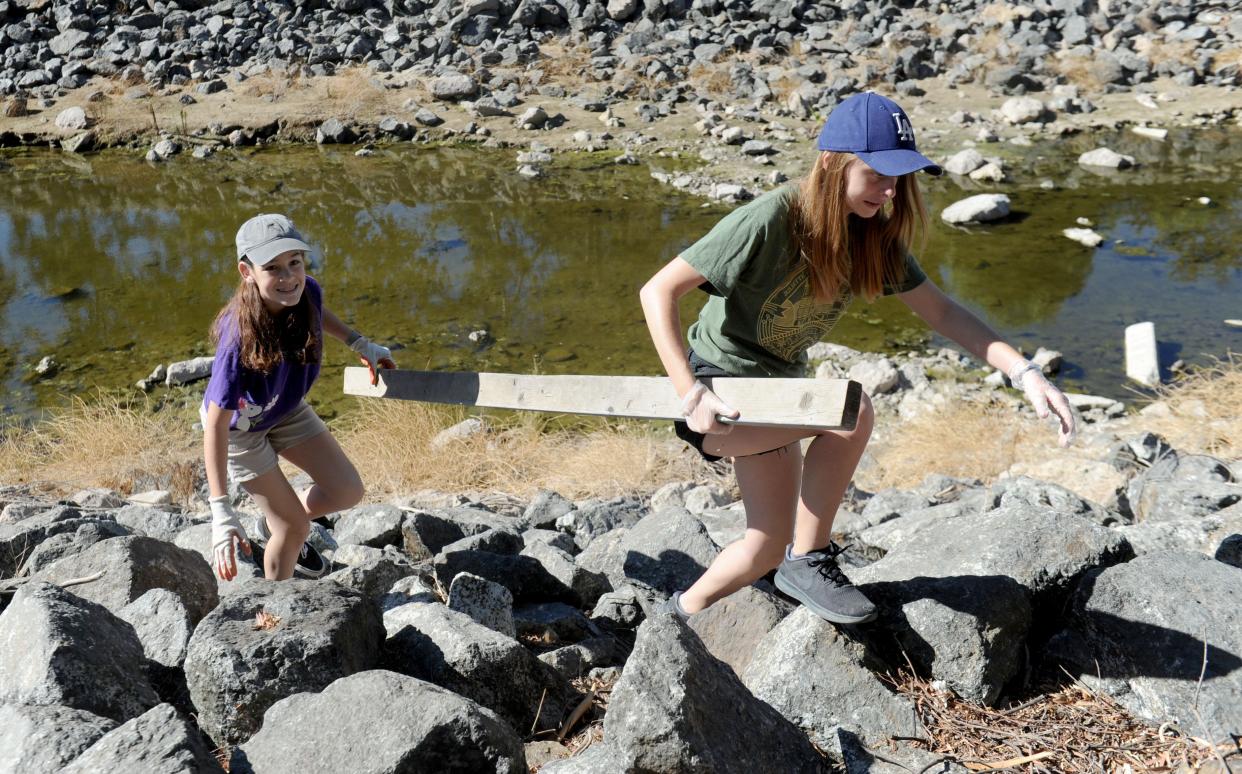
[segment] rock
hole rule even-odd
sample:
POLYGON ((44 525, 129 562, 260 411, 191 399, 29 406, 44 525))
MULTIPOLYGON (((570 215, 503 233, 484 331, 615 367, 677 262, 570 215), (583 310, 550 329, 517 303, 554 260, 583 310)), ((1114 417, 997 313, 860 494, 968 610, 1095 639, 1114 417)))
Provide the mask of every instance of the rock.
POLYGON ((1008 216, 1010 212, 1010 201, 1008 196, 1003 194, 979 194, 956 202, 943 210, 941 216, 946 223, 953 224, 962 224, 976 222, 986 222, 998 220, 1008 216))
POLYGON ((184 663, 187 646, 194 629, 194 622, 190 613, 177 595, 167 589, 154 588, 120 610, 117 615, 132 626, 148 659, 165 667, 178 668, 184 663))
POLYGON ((165 379, 166 385, 170 387, 188 383, 209 377, 211 373, 213 357, 200 357, 189 360, 174 362, 169 365, 165 379))
POLYGON ((543 128, 547 122, 549 117, 542 107, 534 106, 521 113, 523 114, 517 119, 517 124, 521 129, 532 130, 543 128))
POLYGON ((581 503, 572 511, 559 518, 556 523, 557 528, 572 534, 579 548, 586 548, 594 538, 619 527, 628 527, 637 523, 646 512, 640 500, 622 497, 609 500, 588 500, 581 503))
POLYGON ((402 542, 402 525, 405 519, 405 512, 393 505, 365 505, 353 508, 339 515, 333 526, 333 534, 339 544, 350 544, 363 545, 379 548, 389 545, 399 546, 402 542))
POLYGON ((801 730, 766 703, 753 695, 724 663, 714 659, 686 626, 666 612, 649 619, 640 627, 633 650, 620 680, 612 690, 605 720, 605 745, 616 763, 612 771, 749 771, 822 772, 824 763, 801 730), (764 744, 753 744, 754 739, 764 739, 764 744))
POLYGON ((94 130, 87 130, 61 142, 61 146, 64 151, 71 153, 86 153, 94 150, 98 142, 98 136, 94 130))
POLYGON ((601 668, 620 663, 623 659, 622 649, 616 639, 610 636, 601 636, 586 639, 539 655, 540 660, 551 667, 566 680, 572 680, 585 676, 594 669, 601 668))
POLYGON ((1136 134, 1151 139, 1162 141, 1166 139, 1168 134, 1168 130, 1163 128, 1150 127, 1144 126, 1132 126, 1131 131, 1136 134))
POLYGON ((218 602, 217 586, 211 568, 198 553, 155 539, 136 535, 108 539, 96 542, 80 554, 61 559, 37 574, 39 579, 54 583, 104 573, 100 580, 72 587, 77 596, 100 604, 117 614, 126 606, 154 588, 167 589, 176 594, 189 612, 192 623, 197 624, 218 602))
POLYGON ((536 528, 550 528, 555 526, 557 519, 573 510, 574 506, 570 501, 553 491, 541 490, 530 502, 523 515, 523 519, 528 526, 536 528))
POLYGON ((771 143, 758 140, 747 140, 742 145, 741 151, 743 155, 752 156, 766 156, 776 152, 771 143))
POLYGON ((578 557, 579 564, 587 569, 605 574, 615 588, 626 585, 648 588, 664 596, 689 587, 707 568, 719 552, 702 523, 684 510, 668 509, 648 515, 625 532, 613 550, 598 556, 585 552, 578 557))
POLYGON ((948 159, 943 166, 944 170, 955 175, 967 175, 985 164, 985 160, 977 150, 970 148, 958 152, 948 159))
POLYGON ((1079 164, 1086 167, 1096 167, 1112 169, 1125 169, 1135 166, 1135 159, 1130 156, 1119 154, 1106 147, 1102 147, 1081 154, 1078 159, 1079 164))
POLYGON ((299 693, 275 703, 265 713, 262 728, 233 754, 230 772, 309 771, 393 772, 411 771, 444 772, 496 772, 500 774, 523 774, 527 770, 520 736, 492 711, 430 683, 390 671, 370 670, 338 679, 318 693, 299 693), (315 744, 307 744, 306 728, 316 727, 315 744))
POLYGON ((339 678, 375 667, 385 632, 376 604, 359 593, 335 584, 305 580, 293 580, 248 586, 228 596, 200 622, 189 643, 184 669, 191 698, 198 713, 198 724, 218 745, 243 743, 259 729, 264 712, 276 701, 296 693, 321 690, 339 678), (272 616, 267 625, 259 626, 255 615, 260 611, 272 616))
POLYGON ((384 618, 389 632, 385 649, 387 666, 397 671, 441 686, 494 711, 515 728, 540 730, 558 728, 564 710, 568 687, 552 668, 540 661, 518 642, 477 623, 467 616, 440 605, 416 603, 393 609, 384 618))
POLYGON ((15 523, 0 523, 0 578, 14 577, 33 551, 42 543, 55 535, 76 533, 82 525, 94 525, 107 519, 83 517, 79 511, 70 507, 58 506, 24 518, 15 523))
POLYGON ((170 491, 155 489, 131 494, 126 498, 131 504, 135 504, 143 506, 153 506, 170 505, 172 502, 172 497, 170 491))
POLYGON ((625 586, 615 591, 606 593, 599 598, 590 616, 592 620, 603 622, 614 628, 628 629, 637 627, 644 618, 644 613, 640 598, 633 587, 625 586))
MULTIPOLYGON (((576 604, 586 606, 594 604, 600 596, 612 589, 611 584, 605 575, 591 571, 578 565, 573 556, 565 550, 552 544, 527 539, 525 547, 521 551, 521 556, 530 557, 538 561, 545 571, 573 592, 576 604)), ((563 533, 555 533, 563 538, 568 539, 563 533)))
POLYGON ((87 711, 58 706, 48 706, 0 703, 0 767, 9 772, 58 772, 108 731, 117 726, 116 722, 87 711))
POLYGON ((70 497, 70 502, 82 508, 101 509, 121 508, 125 503, 124 499, 114 491, 104 488, 93 488, 80 491, 70 497))
POLYGON ((587 617, 574 607, 560 602, 551 602, 523 605, 513 610, 513 619, 519 636, 525 639, 536 639, 545 644, 552 645, 564 642, 574 642, 602 633, 587 617))
POLYGON ((106 771, 110 772, 133 771, 166 772, 192 771, 207 774, 223 771, 196 728, 170 704, 164 703, 154 707, 140 716, 126 722, 105 734, 65 768, 60 770, 61 774, 93 774, 106 771))
POLYGON ((1198 553, 1170 551, 1143 555, 1130 562, 1105 569, 1086 578, 1072 599, 1070 610, 1071 625, 1057 648, 1086 684, 1111 695, 1132 712, 1154 723, 1175 722, 1186 732, 1218 742, 1242 731, 1242 626, 1242 571, 1198 553))
POLYGON ((899 377, 897 369, 887 357, 879 357, 872 359, 867 359, 852 366, 849 371, 849 379, 857 381, 861 384, 864 391, 870 395, 877 395, 890 392, 898 386, 899 377))
POLYGON ((999 163, 993 162, 989 162, 969 173, 970 179, 979 182, 1003 182, 1006 178, 1006 174, 1003 168, 999 163))
POLYGON ((50 584, 34 581, 23 585, 0 615, 0 703, 64 706, 86 711, 121 723, 141 714, 159 702, 145 672, 143 649, 132 628, 103 607, 50 584))
POLYGON ((357 135, 347 124, 336 118, 329 118, 321 123, 316 131, 316 144, 347 144, 352 143, 357 139, 357 135))
MULTIPOLYGON (((162 541, 171 542, 195 521, 183 513, 169 511, 134 503, 124 505, 112 513, 112 517, 121 525, 134 534, 142 535, 162 541)), ((139 497, 131 496, 131 500, 136 501, 139 497)))
POLYGON ((1067 228, 1062 231, 1063 235, 1072 240, 1089 247, 1096 247, 1104 241, 1103 237, 1092 229, 1086 228, 1067 228))
POLYGON ((435 556, 434 565, 436 576, 444 587, 450 587, 454 579, 463 572, 471 573, 501 585, 510 590, 516 602, 530 602, 551 599, 569 601, 578 601, 572 590, 546 570, 539 561, 529 556, 521 556, 482 550, 446 550, 435 556))
POLYGON ((450 72, 437 77, 430 88, 433 98, 444 101, 455 101, 472 97, 477 93, 478 85, 474 78, 467 75, 455 72, 450 72))
POLYGON ((919 727, 912 702, 890 691, 874 672, 884 668, 860 642, 843 634, 831 624, 818 618, 807 608, 799 607, 766 635, 756 648, 753 659, 743 674, 743 681, 755 696, 798 724, 819 747, 827 749, 838 748, 837 736, 842 729, 876 741, 893 736, 917 736, 919 727))
POLYGON ((1242 500, 1242 486, 1235 482, 1229 468, 1221 461, 1206 455, 1194 455, 1166 454, 1157 460, 1147 469, 1131 478, 1125 489, 1122 510, 1139 522, 1176 521, 1191 518, 1201 518, 1232 506, 1242 500))
MULTIPOLYGON (((416 573, 417 569, 408 558, 391 546, 382 550, 374 549, 366 549, 370 551, 379 551, 378 555, 372 556, 330 573, 324 578, 348 588, 355 590, 372 599, 379 599, 400 579, 416 573)), ((355 548, 367 548, 360 546, 351 546, 355 548)))
POLYGON ((211 95, 223 91, 227 89, 227 84, 222 80, 217 78, 200 83, 195 90, 199 95, 211 95))
POLYGON ((716 200, 727 201, 742 201, 752 198, 752 194, 744 187, 738 184, 722 183, 717 183, 712 186, 709 193, 709 197, 716 200))
POLYGON ((635 13, 640 5, 640 0, 608 0, 606 11, 609 18, 618 22, 627 20, 635 13))
POLYGON ((1039 121, 1045 114, 1046 108, 1042 101, 1031 97, 1024 96, 1020 97, 1013 97, 1005 101, 1000 110, 1001 114, 1008 123, 1017 125, 1039 121))
POLYGON ((452 610, 466 615, 476 622, 496 632, 515 639, 518 633, 514 623, 513 606, 513 596, 505 587, 470 573, 461 573, 453 579, 449 592, 448 607, 452 610))
POLYGON ((478 534, 491 529, 502 529, 512 525, 512 520, 482 509, 466 507, 440 509, 434 512, 419 510, 407 511, 407 515, 401 527, 405 552, 416 560, 430 557, 439 552, 446 546, 468 535, 478 534))
POLYGON ((88 120, 83 108, 78 106, 65 109, 58 114, 54 122, 55 125, 59 130, 67 132, 77 132, 86 129, 88 125, 88 120))
MULTIPOLYGON (((175 141, 170 139, 162 139, 155 144, 150 152, 155 155, 158 160, 167 160, 181 151, 181 145, 175 141)), ((172 367, 170 365, 170 373, 172 367)))
POLYGON ((423 107, 418 109, 414 116, 414 121, 423 126, 432 127, 439 126, 445 122, 435 113, 427 108, 423 107))
POLYGON ((755 655, 759 644, 770 631, 796 607, 774 595, 753 586, 744 587, 706 609, 691 616, 689 625, 713 656, 727 664, 739 676, 743 674, 755 655))
POLYGON ((732 496, 721 487, 714 485, 704 485, 693 487, 685 492, 683 500, 685 509, 694 514, 702 514, 709 510, 726 506, 733 502, 732 496))
POLYGON ((1037 611, 1056 610, 1078 578, 1089 569, 1122 561, 1133 555, 1123 538, 1078 516, 1014 501, 983 514, 963 516, 938 523, 937 528, 919 531, 875 563, 851 573, 853 581, 884 610, 880 625, 890 629, 913 663, 941 679, 963 697, 986 703, 994 702, 1006 682, 1016 674, 1033 604, 1037 611), (976 546, 989 546, 986 552, 976 550, 976 546))

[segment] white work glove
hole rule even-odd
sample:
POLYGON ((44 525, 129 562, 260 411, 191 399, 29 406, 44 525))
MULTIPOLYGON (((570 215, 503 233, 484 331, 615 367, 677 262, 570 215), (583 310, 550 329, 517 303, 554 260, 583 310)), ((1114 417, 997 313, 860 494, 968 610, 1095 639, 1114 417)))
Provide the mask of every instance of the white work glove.
POLYGON ((718 416, 734 419, 739 417, 741 413, 726 404, 702 382, 697 380, 683 398, 682 414, 686 419, 688 427, 695 432, 707 434, 726 434, 732 431, 733 426, 719 422, 718 416))
POLYGON ((236 549, 239 544, 246 555, 251 555, 251 548, 238 516, 231 506, 228 495, 209 498, 212 521, 212 543, 213 565, 220 578, 230 580, 237 575, 237 564, 236 549))
POLYGON ((1060 424, 1058 442, 1061 447, 1068 447, 1073 441, 1076 434, 1076 425, 1074 415, 1067 399, 1060 390, 1048 382, 1039 366, 1026 359, 1021 359, 1010 367, 1008 376, 1014 387, 1022 390, 1039 418, 1043 419, 1049 416, 1050 411, 1056 414, 1060 424))
POLYGON ((392 358, 392 354, 390 349, 372 342, 364 336, 359 335, 354 341, 349 344, 350 349, 359 355, 360 359, 369 368, 372 385, 376 385, 378 381, 377 368, 395 368, 396 365, 392 358))

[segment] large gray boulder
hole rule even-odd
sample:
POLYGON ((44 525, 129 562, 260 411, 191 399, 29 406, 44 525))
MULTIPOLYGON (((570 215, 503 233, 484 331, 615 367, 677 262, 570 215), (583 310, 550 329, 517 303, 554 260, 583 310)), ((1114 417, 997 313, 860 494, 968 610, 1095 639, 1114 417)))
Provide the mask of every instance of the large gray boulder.
POLYGON ((127 528, 115 522, 107 520, 81 522, 74 532, 62 532, 49 536, 31 550, 24 563, 23 573, 27 575, 35 575, 62 559, 82 553, 99 541, 131 534, 127 528))
POLYGON ((1132 478, 1126 488, 1122 502, 1124 508, 1136 522, 1172 521, 1205 516, 1242 502, 1242 484, 1235 482, 1229 466, 1220 460, 1206 455, 1188 455, 1169 453, 1159 458, 1147 469, 1132 478))
POLYGON ((408 511, 401 528, 405 552, 416 560, 432 557, 448 545, 469 535, 473 535, 492 529, 503 529, 514 527, 514 519, 481 509, 462 506, 429 511, 423 510, 408 511))
POLYGON ((184 669, 191 698, 198 711, 199 726, 218 744, 236 744, 250 737, 258 728, 265 710, 280 699, 298 692, 320 690, 338 678, 374 667, 379 657, 384 631, 377 604, 363 595, 336 584, 304 580, 292 580, 275 583, 259 583, 225 597, 215 609, 199 623, 189 643, 184 669), (255 615, 261 611, 278 619, 260 627, 255 615))
POLYGON ((971 223, 979 223, 993 221, 1007 217, 1010 212, 1010 198, 1004 194, 978 194, 956 202, 945 208, 941 213, 941 217, 945 222, 953 225, 971 223))
POLYGON ((390 627, 384 654, 387 668, 436 684, 494 711, 517 729, 557 729, 561 721, 569 688, 560 676, 514 639, 500 634, 476 622, 468 616, 438 604, 412 603, 385 613, 385 625, 390 627))
POLYGON ((101 604, 116 613, 153 588, 165 588, 176 594, 190 613, 192 622, 196 623, 216 605, 219 599, 214 573, 199 553, 145 536, 124 536, 98 542, 79 554, 62 559, 39 573, 38 578, 54 584, 103 572, 99 580, 73 587, 75 595, 101 604))
POLYGON ((1242 732, 1242 570, 1196 552, 1170 551, 1144 555, 1124 564, 1106 568, 1085 578, 1070 602, 1070 627, 1054 641, 1052 650, 1076 670, 1087 684, 1110 694, 1132 712, 1155 723, 1174 721, 1187 733, 1219 741, 1242 732))
POLYGON ((550 599, 577 602, 577 595, 560 580, 549 573, 539 561, 529 556, 474 550, 446 551, 436 555, 434 559, 434 569, 440 584, 448 589, 459 574, 470 573, 502 585, 510 591, 515 602, 531 602, 550 599))
POLYGON ((691 772, 754 771, 805 772, 826 772, 825 763, 802 731, 765 702, 755 697, 726 664, 713 658, 689 628, 666 612, 650 617, 641 627, 621 678, 612 691, 605 720, 605 742, 618 771, 691 772))
POLYGON ((344 567, 329 574, 324 578, 361 593, 369 598, 379 600, 399 579, 417 574, 417 568, 403 555, 391 547, 387 547, 375 555, 355 564, 344 567))
POLYGON ((547 573, 573 591, 577 604, 585 607, 593 605, 599 597, 611 590, 612 586, 607 577, 601 573, 593 572, 579 565, 569 552, 548 543, 528 540, 526 546, 521 550, 521 555, 536 559, 547 573))
POLYGON ((0 703, 0 772, 57 772, 115 726, 117 722, 87 711, 65 707, 0 703))
POLYGON ((365 505, 348 510, 338 516, 333 526, 334 537, 339 544, 355 544, 381 548, 387 545, 402 545, 402 526, 407 514, 395 505, 365 505))
POLYGON ((267 710, 261 730, 234 752, 230 768, 232 774, 298 774, 315 771, 351 772, 355 774, 413 774, 419 772, 523 774, 527 769, 520 736, 492 711, 431 683, 389 671, 371 670, 338 679, 319 693, 300 693, 281 700, 267 710), (308 728, 315 728, 313 742, 308 742, 308 728))
POLYGON ((669 508, 647 515, 626 531, 611 550, 598 556, 589 550, 578 557, 579 565, 606 575, 614 587, 629 584, 650 589, 665 596, 688 587, 702 574, 719 553, 719 549, 701 522, 683 509, 669 508))
POLYGON ((591 499, 578 503, 572 511, 557 519, 557 527, 573 535, 579 548, 585 548, 597 537, 618 528, 633 526, 648 512, 639 499, 628 497, 620 497, 609 500, 591 499))
POLYGON ((143 648, 132 628, 101 606, 48 583, 30 582, 17 591, 10 605, 0 615, 0 702, 42 705, 58 705, 83 710, 117 721, 125 721, 160 703, 146 675, 143 648))
POLYGON ((100 517, 85 517, 74 507, 58 506, 8 523, 0 523, 0 579, 14 576, 37 546, 51 536, 63 533, 74 533, 82 525, 99 521, 100 517))
POLYGON ((936 529, 920 531, 873 564, 852 573, 852 578, 884 611, 880 625, 890 629, 912 661, 968 699, 986 703, 994 701, 1021 664, 1021 652, 1032 618, 1032 599, 1039 608, 1053 610, 1086 570, 1126 560, 1133 554, 1122 536, 1079 517, 1015 502, 985 513, 943 520, 936 529))
POLYGON ((144 653, 149 660, 166 667, 177 668, 184 662, 188 644, 195 627, 191 614, 176 594, 166 589, 157 588, 149 591, 120 610, 117 615, 132 626, 143 647, 144 653))
POLYGON ((113 517, 117 523, 125 526, 130 532, 172 543, 181 531, 195 523, 195 520, 185 514, 137 504, 129 504, 113 512, 113 517))
POLYGON ((841 731, 857 734, 870 741, 884 740, 891 736, 915 736, 920 730, 913 703, 888 689, 875 673, 885 667, 872 656, 862 644, 816 616, 806 608, 798 608, 764 637, 742 676, 743 681, 754 694, 803 729, 820 748, 839 751, 841 731))
POLYGON ((208 774, 223 771, 197 729, 170 704, 160 704, 138 717, 132 719, 105 734, 65 768, 59 774, 95 774, 99 772, 143 772, 147 774, 181 774, 185 772, 208 774))
POLYGON ((739 675, 744 673, 764 637, 794 609, 794 605, 772 594, 753 586, 746 586, 691 617, 689 624, 713 656, 727 664, 739 675))
POLYGON ((1049 509, 1058 513, 1077 516, 1105 526, 1122 522, 1120 515, 1057 484, 1024 476, 1017 476, 999 481, 986 490, 988 501, 982 511, 1018 504, 1023 504, 1036 509, 1049 509))

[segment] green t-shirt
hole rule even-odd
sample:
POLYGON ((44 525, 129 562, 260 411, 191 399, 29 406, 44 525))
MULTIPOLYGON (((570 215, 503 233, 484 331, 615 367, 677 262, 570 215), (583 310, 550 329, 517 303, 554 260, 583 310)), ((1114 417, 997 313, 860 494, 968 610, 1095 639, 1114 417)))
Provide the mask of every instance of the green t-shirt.
MULTIPOLYGON (((831 304, 816 302, 811 292, 807 263, 792 260, 788 210, 797 190, 789 185, 763 195, 727 215, 707 234, 680 255, 710 282, 710 296, 688 334, 691 347, 702 358, 737 376, 798 377, 805 373, 807 347, 824 339, 853 299, 851 289, 846 285, 831 304)), ((927 277, 912 255, 907 254, 904 282, 883 288, 884 295, 909 291, 921 284, 927 277)))

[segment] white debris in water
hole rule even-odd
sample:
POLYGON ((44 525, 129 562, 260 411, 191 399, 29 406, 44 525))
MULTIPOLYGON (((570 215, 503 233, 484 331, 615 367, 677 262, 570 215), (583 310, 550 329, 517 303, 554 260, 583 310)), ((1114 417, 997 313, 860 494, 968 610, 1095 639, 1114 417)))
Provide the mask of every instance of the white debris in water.
POLYGON ((1088 228, 1068 228, 1063 230, 1063 235, 1088 247, 1095 247, 1103 242, 1103 237, 1094 231, 1088 228))

